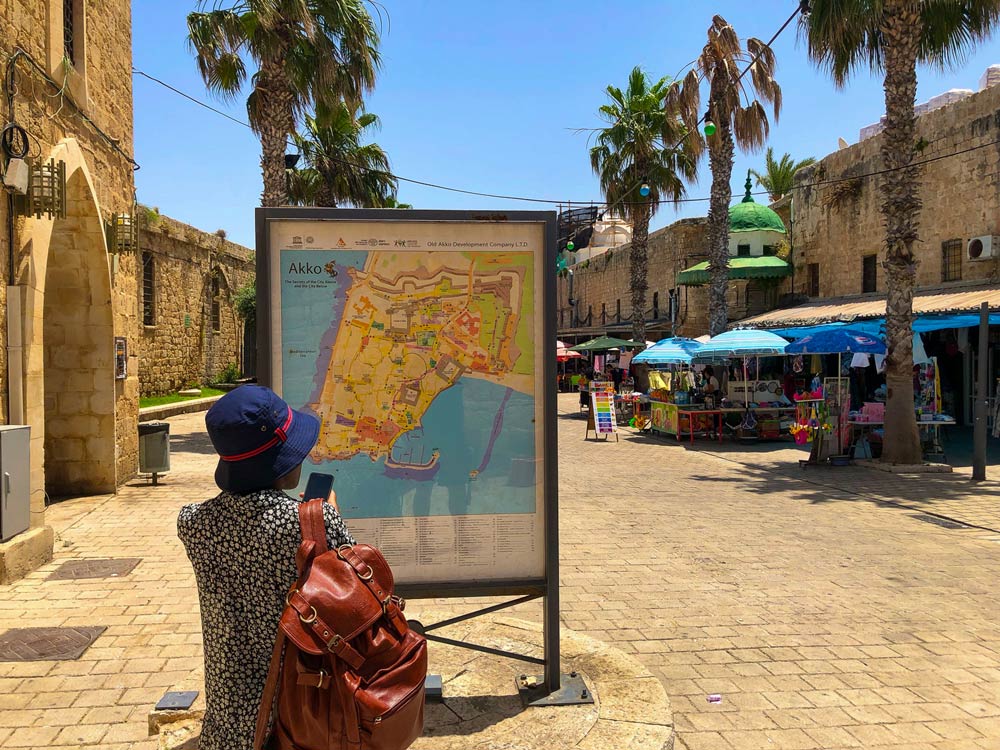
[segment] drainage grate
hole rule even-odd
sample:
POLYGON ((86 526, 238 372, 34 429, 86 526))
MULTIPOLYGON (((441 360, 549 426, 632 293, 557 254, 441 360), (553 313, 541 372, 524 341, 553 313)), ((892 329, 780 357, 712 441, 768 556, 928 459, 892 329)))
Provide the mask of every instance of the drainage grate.
POLYGON ((89 627, 40 628, 12 629, 0 634, 0 662, 15 662, 77 660, 87 650, 106 629, 106 625, 89 627))
POLYGON ((968 528, 968 526, 962 523, 943 518, 924 514, 912 514, 910 517, 945 528, 952 529, 961 529, 968 528))
POLYGON ((120 577, 127 575, 141 562, 141 558, 119 558, 115 559, 84 559, 67 561, 52 573, 46 580, 72 580, 120 577))

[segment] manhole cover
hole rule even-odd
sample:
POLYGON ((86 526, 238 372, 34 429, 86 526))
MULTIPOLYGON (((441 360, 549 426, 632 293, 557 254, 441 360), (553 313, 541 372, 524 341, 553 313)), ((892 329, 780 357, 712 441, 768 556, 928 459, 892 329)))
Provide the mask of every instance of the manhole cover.
POLYGON ((952 520, 924 514, 913 514, 912 517, 922 521, 950 529, 960 529, 967 528, 966 525, 952 520))
POLYGON ((0 662, 20 662, 56 660, 77 660, 105 630, 107 626, 93 626, 91 627, 39 628, 12 629, 0 634, 0 662))
POLYGON ((114 559, 84 559, 67 561, 48 576, 47 580, 74 580, 119 577, 127 575, 141 562, 141 558, 118 558, 114 559))

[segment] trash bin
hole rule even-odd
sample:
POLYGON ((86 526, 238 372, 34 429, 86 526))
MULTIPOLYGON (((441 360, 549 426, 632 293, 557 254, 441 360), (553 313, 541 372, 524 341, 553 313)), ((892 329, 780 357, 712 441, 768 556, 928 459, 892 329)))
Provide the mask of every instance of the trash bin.
POLYGON ((146 422, 139 424, 139 472, 145 474, 152 474, 153 484, 157 483, 158 474, 168 472, 170 468, 169 423, 163 422, 146 422))

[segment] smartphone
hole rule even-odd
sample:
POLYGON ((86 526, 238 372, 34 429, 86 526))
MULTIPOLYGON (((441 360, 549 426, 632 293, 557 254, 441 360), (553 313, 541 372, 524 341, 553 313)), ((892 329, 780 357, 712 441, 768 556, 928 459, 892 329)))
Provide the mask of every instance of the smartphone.
POLYGON ((312 473, 309 477, 302 500, 307 501, 318 498, 322 498, 325 502, 329 497, 334 483, 334 476, 330 474, 320 473, 312 473))

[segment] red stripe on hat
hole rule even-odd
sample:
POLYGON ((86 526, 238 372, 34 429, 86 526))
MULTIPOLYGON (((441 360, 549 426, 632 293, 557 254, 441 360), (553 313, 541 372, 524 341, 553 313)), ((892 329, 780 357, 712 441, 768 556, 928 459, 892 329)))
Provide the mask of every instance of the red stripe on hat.
POLYGON ((261 454, 280 443, 287 442, 287 432, 293 420, 293 411, 289 406, 286 420, 283 426, 274 430, 276 436, 263 445, 259 447, 243 453, 225 456, 220 454, 221 460, 228 462, 236 462, 248 459, 261 454))

